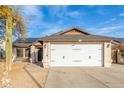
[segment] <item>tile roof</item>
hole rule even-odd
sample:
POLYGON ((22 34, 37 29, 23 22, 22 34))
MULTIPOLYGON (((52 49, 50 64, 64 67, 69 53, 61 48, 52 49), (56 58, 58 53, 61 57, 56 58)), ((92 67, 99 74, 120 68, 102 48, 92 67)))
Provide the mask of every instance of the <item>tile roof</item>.
POLYGON ((30 46, 33 42, 37 41, 39 38, 20 38, 13 42, 13 45, 15 46, 24 47, 22 46, 26 47, 30 46))
POLYGON ((21 38, 17 39, 14 43, 18 43, 16 42, 21 43, 32 43, 39 39, 40 38, 21 38))
POLYGON ((55 35, 51 36, 47 36, 42 38, 43 41, 50 41, 54 40, 58 41, 67 40, 80 40, 78 39, 87 40, 107 40, 116 39, 114 38, 105 36, 95 35, 55 35))
POLYGON ((122 43, 123 41, 124 43, 124 38, 116 38, 118 41, 122 43))
POLYGON ((72 28, 64 31, 60 31, 53 34, 51 35, 60 35, 64 33, 72 30, 76 30, 85 34, 86 35, 91 35, 91 33, 85 31, 79 28, 72 28))
MULTIPOLYGON (((58 32, 49 36, 46 36, 42 38, 27 38, 23 39, 21 38, 16 40, 13 44, 15 46, 23 46, 21 47, 26 46, 26 47, 29 46, 34 42, 38 40, 43 41, 77 41, 81 40, 86 41, 104 41, 111 40, 115 40, 119 41, 120 40, 112 37, 103 36, 99 35, 94 35, 88 34, 84 35, 86 34, 76 35, 58 35, 64 32, 61 31, 59 32, 58 32)), ((82 30, 76 28, 72 28, 74 29, 82 31, 82 30)))

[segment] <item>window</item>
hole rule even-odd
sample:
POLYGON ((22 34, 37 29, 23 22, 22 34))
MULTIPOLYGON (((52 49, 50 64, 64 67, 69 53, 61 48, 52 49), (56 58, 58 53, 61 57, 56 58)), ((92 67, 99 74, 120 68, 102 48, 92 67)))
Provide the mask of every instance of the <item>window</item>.
POLYGON ((17 57, 30 57, 30 48, 17 48, 17 57))
POLYGON ((23 57, 23 48, 17 48, 17 57, 23 57))

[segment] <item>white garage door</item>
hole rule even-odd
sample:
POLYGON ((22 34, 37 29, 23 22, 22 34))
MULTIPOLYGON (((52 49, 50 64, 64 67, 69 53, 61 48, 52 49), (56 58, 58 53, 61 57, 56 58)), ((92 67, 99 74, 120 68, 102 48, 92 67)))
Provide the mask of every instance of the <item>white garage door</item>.
POLYGON ((102 45, 100 44, 51 44, 51 60, 50 65, 53 66, 102 66, 102 45))

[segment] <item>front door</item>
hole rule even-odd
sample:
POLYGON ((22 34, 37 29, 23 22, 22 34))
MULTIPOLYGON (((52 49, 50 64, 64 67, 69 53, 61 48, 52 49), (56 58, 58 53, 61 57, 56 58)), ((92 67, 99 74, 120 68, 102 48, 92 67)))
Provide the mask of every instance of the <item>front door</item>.
POLYGON ((43 49, 42 48, 38 48, 38 61, 42 61, 43 55, 43 49))

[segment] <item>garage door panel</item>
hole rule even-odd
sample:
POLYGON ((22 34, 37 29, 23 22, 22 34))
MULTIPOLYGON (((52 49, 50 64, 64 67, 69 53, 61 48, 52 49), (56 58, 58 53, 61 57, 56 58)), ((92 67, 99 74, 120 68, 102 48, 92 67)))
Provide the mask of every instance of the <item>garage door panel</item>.
POLYGON ((51 47, 51 66, 101 66, 102 64, 102 45, 100 44, 84 44, 86 45, 82 44, 52 44, 51 47))

